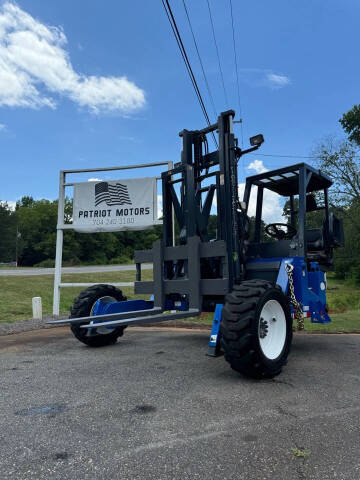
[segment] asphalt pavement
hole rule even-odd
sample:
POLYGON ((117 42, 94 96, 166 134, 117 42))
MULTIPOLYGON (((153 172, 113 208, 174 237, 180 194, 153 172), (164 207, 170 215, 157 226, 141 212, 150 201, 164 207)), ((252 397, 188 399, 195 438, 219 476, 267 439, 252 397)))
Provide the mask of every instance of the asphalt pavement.
POLYGON ((246 379, 230 369, 223 357, 213 358, 205 356, 208 332, 159 329, 134 327, 128 330, 116 345, 99 349, 85 347, 71 336, 66 327, 0 337, 0 363, 1 385, 0 410, 0 478, 22 480, 172 479, 257 480, 358 480, 360 476, 359 448, 360 444, 360 335, 295 335, 292 352, 283 373, 274 380, 257 381, 246 379))
MULTIPOLYGON (((129 265, 117 265, 95 266, 67 267, 62 267, 62 273, 65 274, 98 273, 101 272, 113 272, 135 270, 136 266, 133 264, 129 265)), ((0 269, 0 276, 23 276, 50 275, 54 275, 55 269, 53 268, 23 268, 19 268, 9 269, 0 269)), ((153 268, 152 264, 142 264, 142 269, 151 269, 153 268)))

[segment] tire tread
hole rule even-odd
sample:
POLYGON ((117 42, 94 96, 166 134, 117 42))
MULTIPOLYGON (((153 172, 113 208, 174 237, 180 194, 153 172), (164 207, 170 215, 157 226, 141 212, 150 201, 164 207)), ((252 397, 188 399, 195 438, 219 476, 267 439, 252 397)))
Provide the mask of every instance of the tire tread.
MULTIPOLYGON (((230 363, 231 368, 247 376, 255 378, 267 378, 272 377, 280 373, 282 367, 285 363, 291 346, 286 344, 283 354, 278 362, 265 362, 258 345, 257 322, 257 306, 262 300, 265 295, 271 295, 270 290, 273 290, 275 296, 282 295, 287 317, 291 319, 288 303, 288 299, 282 293, 279 286, 275 286, 266 280, 255 279, 253 280, 247 280, 238 285, 234 285, 233 290, 230 294, 226 295, 225 302, 222 313, 221 330, 221 345, 225 355, 225 359, 230 363)), ((289 336, 288 343, 291 344, 292 334, 292 328, 289 336)))
MULTIPOLYGON (((70 309, 70 318, 77 318, 89 316, 93 305, 99 298, 106 296, 113 296, 118 301, 126 301, 126 298, 119 289, 112 285, 102 284, 98 284, 89 287, 83 291, 76 297, 72 306, 70 309)), ((71 325, 71 330, 76 339, 90 347, 100 347, 110 345, 116 343, 117 339, 122 336, 126 326, 117 327, 114 330, 107 334, 101 334, 90 336, 86 336, 86 330, 82 329, 79 324, 71 325)))

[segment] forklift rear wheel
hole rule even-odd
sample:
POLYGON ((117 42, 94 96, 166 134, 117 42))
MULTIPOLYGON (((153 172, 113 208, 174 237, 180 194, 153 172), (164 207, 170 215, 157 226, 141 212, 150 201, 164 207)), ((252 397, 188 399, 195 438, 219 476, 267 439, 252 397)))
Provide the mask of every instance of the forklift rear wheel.
MULTIPOLYGON (((93 312, 96 302, 100 299, 105 302, 116 301, 126 301, 126 297, 123 297, 122 291, 111 285, 99 284, 90 287, 80 293, 78 297, 75 299, 70 311, 70 318, 75 318, 91 316, 93 312)), ((102 327, 100 322, 98 328, 86 329, 80 328, 81 325, 90 323, 86 321, 80 324, 71 324, 71 330, 75 337, 81 342, 92 347, 98 347, 110 345, 116 343, 118 337, 123 336, 124 326, 114 328, 102 327)))
POLYGON ((227 295, 222 315, 221 330, 221 344, 225 354, 225 358, 230 364, 233 369, 247 376, 255 378, 270 378, 280 373, 283 366, 286 362, 291 347, 292 337, 292 320, 289 301, 278 286, 273 286, 270 282, 263 280, 249 280, 243 282, 239 285, 235 285, 232 293, 227 295))

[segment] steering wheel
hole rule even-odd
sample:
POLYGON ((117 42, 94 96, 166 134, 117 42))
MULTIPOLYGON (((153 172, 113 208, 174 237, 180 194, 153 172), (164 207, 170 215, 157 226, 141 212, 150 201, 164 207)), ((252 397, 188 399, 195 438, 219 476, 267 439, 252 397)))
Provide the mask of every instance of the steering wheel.
POLYGON ((278 239, 278 240, 289 239, 293 238, 297 233, 297 230, 291 225, 283 223, 270 223, 272 224, 268 224, 265 228, 265 231, 270 237, 278 239), (287 231, 285 231, 280 227, 285 227, 287 231))

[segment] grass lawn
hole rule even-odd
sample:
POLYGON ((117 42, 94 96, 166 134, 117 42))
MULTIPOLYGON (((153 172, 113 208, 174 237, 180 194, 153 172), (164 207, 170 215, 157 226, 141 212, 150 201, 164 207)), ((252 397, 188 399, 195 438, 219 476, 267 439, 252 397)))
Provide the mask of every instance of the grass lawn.
MULTIPOLYGON (((29 277, 16 276, 0 277, 0 322, 11 322, 32 317, 31 299, 35 296, 42 296, 44 315, 50 315, 52 311, 53 275, 42 275, 29 277)), ((312 324, 309 320, 305 320, 305 330, 316 332, 360 332, 360 289, 343 282, 333 279, 329 274, 328 279, 328 302, 332 322, 326 325, 312 324)), ((66 274, 61 278, 65 282, 92 282, 97 283, 130 282, 135 280, 135 271, 122 271, 120 272, 109 272, 86 274, 66 274)), ((68 313, 74 299, 84 287, 61 288, 61 296, 60 311, 63 315, 68 313)), ((181 323, 194 322, 206 325, 212 325, 212 314, 203 314, 200 318, 184 319, 181 323)), ((130 299, 143 297, 135 296, 131 287, 125 287, 121 290, 130 299)), ((144 280, 152 280, 152 270, 144 270, 142 274, 144 280)))
MULTIPOLYGON (((31 301, 32 297, 38 296, 42 297, 43 311, 43 315, 52 315, 53 275, 40 275, 38 276, 0 276, 0 322, 11 322, 32 317, 32 305, 31 301)), ((135 271, 121 271, 120 273, 112 272, 77 274, 66 274, 62 275, 62 282, 106 283, 119 282, 131 282, 135 280, 135 271)), ((61 289, 60 313, 67 314, 74 299, 85 287, 67 287, 61 289)), ((128 298, 138 298, 133 293, 133 288, 129 287, 119 287, 128 298)), ((152 280, 152 270, 143 270, 142 277, 145 280, 152 280)))
POLYGON ((0 270, 9 270, 26 269, 30 269, 34 267, 19 267, 3 265, 0 265, 0 270))
POLYGON ((327 295, 327 299, 330 312, 330 316, 333 321, 329 324, 312 324, 309 319, 305 321, 305 329, 309 331, 330 332, 360 332, 360 288, 339 280, 333 278, 331 272, 327 277, 328 288, 327 295))
POLYGON ((315 332, 339 332, 356 333, 360 333, 360 310, 348 310, 350 311, 339 313, 331 313, 330 315, 332 322, 328 324, 312 324, 310 320, 306 320, 305 325, 305 330, 315 332))

